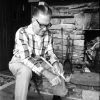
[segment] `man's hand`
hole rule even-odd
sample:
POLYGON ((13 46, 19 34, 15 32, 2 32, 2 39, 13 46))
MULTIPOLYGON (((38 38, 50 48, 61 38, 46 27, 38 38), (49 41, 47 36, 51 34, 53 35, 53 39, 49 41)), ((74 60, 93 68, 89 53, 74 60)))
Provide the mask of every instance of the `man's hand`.
POLYGON ((51 84, 53 86, 60 84, 61 84, 61 79, 59 78, 60 77, 52 73, 47 70, 44 70, 42 74, 43 74, 44 78, 45 76, 51 84))
POLYGON ((69 75, 71 76, 66 76, 66 77, 65 80, 66 78, 65 82, 70 82, 71 78, 72 78, 72 74, 69 75))
POLYGON ((50 81, 53 87, 54 86, 60 84, 61 84, 61 79, 57 76, 55 77, 51 80, 50 81))
POLYGON ((37 68, 36 64, 34 67, 33 65, 32 71, 39 75, 40 75, 40 73, 44 70, 43 67, 39 66, 37 68))
POLYGON ((41 64, 41 66, 45 69, 50 69, 51 68, 47 63, 43 61, 41 64))
POLYGON ((59 74, 63 73, 63 66, 59 66, 59 63, 57 62, 56 61, 53 65, 53 69, 52 69, 54 73, 58 74, 59 72, 59 74))

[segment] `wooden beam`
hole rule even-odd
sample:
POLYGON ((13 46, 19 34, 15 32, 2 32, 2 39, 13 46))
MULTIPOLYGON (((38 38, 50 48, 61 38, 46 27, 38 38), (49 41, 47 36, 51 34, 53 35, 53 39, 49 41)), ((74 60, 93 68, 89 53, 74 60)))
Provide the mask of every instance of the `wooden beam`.
POLYGON ((32 3, 33 2, 39 2, 41 0, 28 0, 28 2, 32 3))

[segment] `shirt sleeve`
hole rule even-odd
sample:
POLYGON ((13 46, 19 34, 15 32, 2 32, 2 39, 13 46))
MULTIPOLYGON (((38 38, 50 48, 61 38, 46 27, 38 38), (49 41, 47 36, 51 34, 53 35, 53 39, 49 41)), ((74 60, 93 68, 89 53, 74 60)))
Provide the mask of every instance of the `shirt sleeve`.
POLYGON ((21 63, 22 62, 27 66, 35 71, 36 69, 36 73, 42 70, 39 70, 39 67, 37 70, 36 64, 38 63, 37 60, 34 60, 36 59, 31 56, 32 52, 32 50, 30 50, 31 48, 29 45, 29 37, 25 31, 24 29, 21 29, 17 31, 15 38, 15 50, 14 54, 21 59, 21 63))
POLYGON ((47 51, 47 52, 50 57, 50 60, 49 60, 51 64, 55 63, 56 61, 59 62, 59 61, 53 50, 53 40, 51 36, 48 44, 47 51))

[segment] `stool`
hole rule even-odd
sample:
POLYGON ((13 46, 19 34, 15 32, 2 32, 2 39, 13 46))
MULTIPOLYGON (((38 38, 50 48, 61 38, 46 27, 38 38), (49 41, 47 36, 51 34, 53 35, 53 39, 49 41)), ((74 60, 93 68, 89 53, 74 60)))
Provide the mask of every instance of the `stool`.
POLYGON ((32 72, 32 75, 31 82, 30 82, 28 90, 30 90, 31 85, 32 86, 35 86, 35 88, 38 94, 41 99, 39 100, 44 100, 44 99, 40 92, 39 87, 42 83, 43 81, 42 80, 42 76, 37 75, 36 73, 32 72))

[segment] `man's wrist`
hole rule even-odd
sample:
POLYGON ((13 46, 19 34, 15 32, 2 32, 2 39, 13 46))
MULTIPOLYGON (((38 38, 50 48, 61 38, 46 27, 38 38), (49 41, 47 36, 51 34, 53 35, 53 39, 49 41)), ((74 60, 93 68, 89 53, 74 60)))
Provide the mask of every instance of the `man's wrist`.
POLYGON ((40 66, 41 67, 33 66, 32 71, 33 71, 40 74, 41 73, 43 73, 41 72, 45 69, 44 68, 40 66))
POLYGON ((45 69, 41 71, 41 74, 45 75, 46 73, 47 75, 47 70, 45 69))
POLYGON ((44 70, 44 68, 43 67, 39 67, 39 71, 41 74, 44 70))
POLYGON ((52 65, 54 66, 59 64, 58 60, 57 62, 56 60, 52 65))

